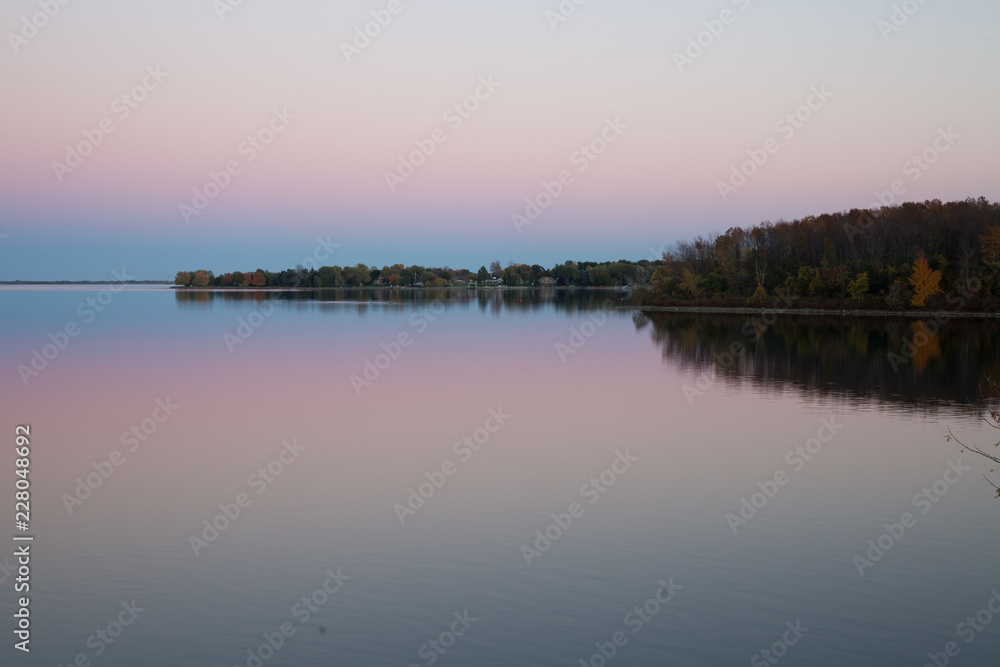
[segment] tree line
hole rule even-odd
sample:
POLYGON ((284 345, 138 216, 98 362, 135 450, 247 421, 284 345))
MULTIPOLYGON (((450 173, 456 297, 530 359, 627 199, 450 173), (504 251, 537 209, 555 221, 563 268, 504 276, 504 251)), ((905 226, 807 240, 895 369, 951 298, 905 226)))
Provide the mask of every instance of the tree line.
POLYGON ((946 203, 937 200, 904 204, 873 210, 854 210, 773 223, 769 221, 747 228, 734 227, 721 234, 680 242, 664 254, 662 263, 653 274, 647 304, 664 305, 694 304, 736 306, 772 306, 885 309, 934 308, 996 310, 1000 305, 1000 205, 982 198, 946 203))
POLYGON ((379 268, 362 264, 354 266, 326 266, 318 268, 299 267, 278 272, 272 272, 261 269, 245 272, 239 271, 217 275, 209 270, 181 271, 176 274, 175 285, 189 287, 248 287, 317 288, 381 286, 398 287, 418 286, 429 287, 445 287, 454 285, 495 283, 510 286, 537 286, 546 284, 545 278, 550 278, 559 286, 606 287, 647 283, 662 262, 645 260, 638 262, 620 260, 615 262, 568 261, 548 269, 538 265, 510 263, 505 269, 499 261, 493 261, 489 268, 482 266, 477 270, 395 265, 379 268))

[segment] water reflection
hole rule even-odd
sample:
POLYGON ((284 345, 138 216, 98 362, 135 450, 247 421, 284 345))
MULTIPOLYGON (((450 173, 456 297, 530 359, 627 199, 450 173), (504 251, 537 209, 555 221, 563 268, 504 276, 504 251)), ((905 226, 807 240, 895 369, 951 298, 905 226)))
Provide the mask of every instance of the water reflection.
MULTIPOLYGON (((762 390, 795 390, 808 394, 868 402, 872 398, 899 406, 957 406, 980 400, 988 379, 1000 377, 1000 320, 956 319, 945 324, 901 318, 782 316, 767 321, 758 315, 686 314, 635 311, 631 317, 637 331, 648 329, 663 358, 695 373, 736 386, 749 383, 762 390)), ((215 305, 273 302, 322 310, 349 306, 363 312, 372 307, 420 308, 430 302, 441 302, 451 307, 469 307, 496 314, 545 308, 567 313, 593 311, 612 306, 630 307, 634 295, 629 290, 548 288, 506 289, 431 288, 425 289, 362 289, 272 290, 174 290, 176 303, 181 307, 210 308, 215 305)))
POLYGON ((476 305, 481 309, 498 313, 504 310, 528 310, 546 306, 569 312, 601 309, 610 301, 617 305, 628 305, 633 291, 620 289, 576 289, 554 288, 497 289, 440 288, 416 289, 363 289, 269 290, 174 290, 178 305, 205 306, 215 303, 261 302, 269 300, 303 304, 355 304, 360 307, 375 305, 414 306, 436 301, 459 305, 476 305))
POLYGON ((757 316, 638 313, 633 318, 637 329, 650 328, 651 335, 662 351, 663 358, 698 373, 735 385, 751 383, 759 389, 796 387, 802 393, 868 401, 873 398, 900 406, 964 405, 979 400, 989 377, 1000 377, 1000 321, 976 319, 957 319, 940 326, 904 318, 778 317, 768 326, 757 316))

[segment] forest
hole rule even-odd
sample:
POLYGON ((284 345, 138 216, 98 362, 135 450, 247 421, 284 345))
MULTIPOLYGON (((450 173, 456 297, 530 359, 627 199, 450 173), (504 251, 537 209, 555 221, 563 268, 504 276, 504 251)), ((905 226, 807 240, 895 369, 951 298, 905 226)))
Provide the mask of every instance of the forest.
POLYGON ((681 242, 665 254, 662 263, 654 273, 646 303, 663 305, 692 304, 732 306, 850 308, 902 310, 910 308, 996 310, 1000 303, 1000 205, 981 199, 947 203, 936 200, 881 208, 812 216, 792 221, 765 222, 749 228, 732 228, 722 234, 681 242))

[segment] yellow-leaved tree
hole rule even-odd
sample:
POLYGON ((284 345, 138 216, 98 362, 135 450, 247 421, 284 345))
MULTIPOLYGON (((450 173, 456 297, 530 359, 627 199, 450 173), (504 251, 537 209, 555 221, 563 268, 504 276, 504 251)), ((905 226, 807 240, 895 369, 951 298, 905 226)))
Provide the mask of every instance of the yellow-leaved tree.
POLYGON ((702 278, 689 268, 685 267, 682 271, 682 278, 679 287, 689 294, 692 299, 696 299, 699 295, 702 278))
POLYGON ((911 300, 911 305, 915 307, 923 307, 926 303, 926 299, 941 292, 940 283, 942 276, 941 271, 931 269, 926 258, 921 255, 914 263, 909 282, 914 291, 914 296, 911 300))

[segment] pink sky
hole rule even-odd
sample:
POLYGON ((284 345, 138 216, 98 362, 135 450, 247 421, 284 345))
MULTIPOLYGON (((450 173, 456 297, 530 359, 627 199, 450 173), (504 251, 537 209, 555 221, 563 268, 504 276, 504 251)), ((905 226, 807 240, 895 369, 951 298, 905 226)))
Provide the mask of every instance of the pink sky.
MULTIPOLYGON (((590 2, 552 30, 544 4, 519 1, 486 7, 447 1, 408 3, 350 63, 340 49, 384 2, 298 3, 293 7, 248 2, 220 19, 207 1, 189 0, 153 8, 115 0, 64 5, 32 38, 4 50, 4 132, 0 140, 0 232, 8 234, 0 278, 97 277, 123 262, 148 268, 150 278, 196 262, 283 268, 308 249, 316 233, 334 233, 345 242, 341 263, 417 262, 462 265, 489 262, 484 245, 511 259, 549 264, 568 258, 643 258, 649 247, 733 226, 871 205, 875 194, 903 178, 908 200, 1000 198, 994 158, 999 148, 1000 83, 996 76, 1000 6, 980 0, 924 6, 897 31, 882 34, 892 4, 845 2, 823 10, 791 2, 670 5, 637 0, 624 5, 590 2), (531 227, 518 234, 510 219, 564 169, 572 170, 575 181, 531 227), (386 186, 386 173, 439 127, 448 137, 394 193, 386 186), (724 201, 717 185, 771 137, 780 146, 746 183, 724 201), (179 210, 233 160, 241 173, 187 225, 179 210), (918 180, 903 174, 906 161, 932 146, 939 129, 950 127, 960 137, 918 180), (115 127, 60 183, 52 166, 104 121, 115 127), (583 172, 573 156, 616 117, 629 127, 583 172), (241 144, 267 126, 274 109, 286 109, 295 117, 251 163, 241 144), (680 72, 674 58, 726 9, 733 20, 680 72), (814 86, 832 93, 789 138, 776 129, 776 122, 806 103, 814 86), (499 82, 456 127, 445 114, 480 88, 481 76, 499 82), (119 101, 146 77, 147 89, 125 118, 119 101), (145 74, 157 65, 167 75, 157 82, 145 74)), ((36 3, 16 0, 0 9, 0 24, 11 34, 30 34, 23 27, 39 10, 36 3)))

